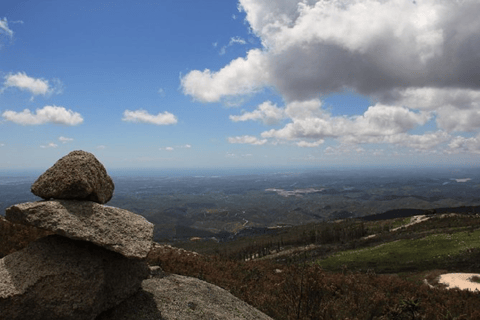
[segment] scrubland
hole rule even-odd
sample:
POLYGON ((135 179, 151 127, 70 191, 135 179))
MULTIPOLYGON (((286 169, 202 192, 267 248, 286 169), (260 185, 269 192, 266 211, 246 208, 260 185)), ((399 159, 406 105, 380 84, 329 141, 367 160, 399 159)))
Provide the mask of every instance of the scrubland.
MULTIPOLYGON (((408 223, 411 218, 364 222, 357 220, 349 219, 336 223, 311 224, 283 229, 275 235, 265 235, 222 243, 203 241, 177 243, 173 246, 200 253, 196 255, 177 250, 152 250, 147 258, 150 265, 159 265, 166 272, 196 277, 226 289, 236 296, 276 319, 480 319, 480 293, 456 289, 448 290, 437 281, 440 274, 453 272, 480 273, 480 218, 471 214, 439 218, 434 216, 430 219, 395 231, 390 230, 408 223), (425 279, 436 288, 431 288, 424 283, 425 279)), ((0 220, 0 256, 19 250, 31 241, 45 235, 39 231, 11 225, 0 220)))

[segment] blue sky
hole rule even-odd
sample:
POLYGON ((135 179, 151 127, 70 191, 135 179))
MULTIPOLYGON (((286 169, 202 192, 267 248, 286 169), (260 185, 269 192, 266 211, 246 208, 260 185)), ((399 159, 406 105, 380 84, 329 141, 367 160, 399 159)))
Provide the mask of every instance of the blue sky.
POLYGON ((480 143, 480 4, 476 1, 407 0, 317 1, 313 0, 167 1, 67 1, 59 0, 41 1, 5 0, 0 3, 0 169, 46 169, 68 152, 79 149, 91 152, 108 168, 214 168, 285 166, 305 167, 340 166, 477 166, 480 143))

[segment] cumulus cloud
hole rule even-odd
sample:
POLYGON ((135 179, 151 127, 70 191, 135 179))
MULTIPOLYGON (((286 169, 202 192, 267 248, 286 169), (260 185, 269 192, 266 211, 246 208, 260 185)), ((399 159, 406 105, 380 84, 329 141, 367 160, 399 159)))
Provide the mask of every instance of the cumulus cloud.
POLYGON ((436 116, 436 123, 439 128, 448 132, 463 131, 469 132, 480 130, 480 90, 456 88, 437 88, 428 87, 424 88, 411 88, 403 90, 395 90, 386 95, 381 96, 377 98, 399 105, 403 105, 415 108, 421 110, 433 111, 436 116))
POLYGON ((478 87, 480 75, 470 67, 478 60, 477 50, 480 40, 478 33, 480 22, 476 17, 480 10, 479 1, 453 1, 427 0, 415 4, 404 0, 298 1, 282 1, 268 2, 257 0, 240 0, 241 7, 247 14, 247 20, 254 33, 261 38, 266 52, 271 83, 289 100, 306 100, 320 93, 336 92, 348 86, 363 94, 386 91, 400 87, 453 86, 478 87))
POLYGON ((246 58, 238 58, 217 72, 213 72, 208 69, 203 71, 193 70, 180 79, 184 94, 191 95, 193 98, 202 102, 218 102, 224 96, 238 95, 250 93, 260 89, 267 84, 268 73, 265 67, 265 55, 260 49, 254 49, 249 51, 246 58))
POLYGON ((8 121, 23 125, 37 125, 49 123, 67 125, 72 126, 77 125, 83 122, 82 116, 78 113, 71 110, 67 110, 63 107, 55 106, 46 106, 41 109, 36 109, 36 113, 34 114, 28 109, 23 110, 22 112, 18 112, 7 110, 2 115, 5 120, 8 121))
POLYGON ((349 135, 362 136, 380 136, 391 135, 405 132, 419 125, 423 125, 430 119, 430 115, 426 112, 416 113, 404 107, 388 106, 377 104, 368 108, 368 109, 363 115, 350 118, 340 116, 336 117, 332 117, 329 113, 321 109, 321 102, 317 99, 300 103, 292 103, 286 107, 286 113, 293 120, 280 130, 272 129, 261 134, 262 138, 276 138, 280 139, 293 140, 301 138, 318 139, 323 139, 327 137, 338 138, 349 135))
MULTIPOLYGON (((266 102, 253 111, 230 116, 231 121, 261 121, 266 124, 275 124, 286 117, 291 121, 282 128, 266 131, 261 134, 262 140, 247 135, 249 141, 262 141, 269 139, 280 141, 295 140, 298 146, 309 146, 327 138, 337 139, 342 143, 388 143, 425 151, 448 142, 451 150, 470 150, 475 153, 476 138, 452 137, 453 132, 480 132, 480 46, 480 2, 475 0, 426 0, 418 1, 392 0, 281 0, 275 1, 239 0, 239 9, 245 12, 249 28, 261 41, 262 47, 250 50, 245 58, 234 59, 218 71, 204 70, 193 70, 180 79, 183 92, 202 102, 216 102, 229 97, 236 97, 257 92, 266 87, 272 87, 285 101, 284 109, 266 102), (374 102, 367 111, 354 116, 333 116, 324 110, 319 97, 332 93, 342 92, 346 89, 367 96, 374 102), (434 118, 438 131, 413 136, 408 131, 424 125, 434 118)), ((241 144, 247 138, 237 137, 228 139, 241 144)))
POLYGON ((125 110, 124 115, 122 119, 124 121, 133 122, 146 123, 158 125, 165 125, 176 124, 178 121, 176 116, 166 111, 163 113, 159 113, 156 115, 151 115, 146 111, 141 109, 135 111, 125 110))
POLYGON ((29 90, 32 94, 37 95, 41 94, 43 95, 47 94, 49 87, 47 80, 40 79, 36 79, 28 76, 24 73, 20 72, 16 74, 10 74, 5 77, 4 87, 16 87, 22 90, 29 90))
POLYGON ((228 142, 234 144, 234 143, 243 144, 262 145, 266 143, 267 141, 266 139, 260 140, 257 138, 253 136, 244 135, 244 136, 229 137, 228 140, 228 142))
POLYGON ((74 140, 73 138, 69 138, 61 136, 57 139, 63 143, 65 143, 70 142, 74 140))
POLYGON ((451 139, 450 135, 443 131, 439 130, 435 132, 426 133, 422 135, 415 135, 401 134, 397 135, 387 138, 388 142, 404 146, 418 150, 429 150, 441 144, 445 143, 451 139))
POLYGON ((267 101, 259 105, 257 109, 251 112, 244 112, 241 116, 236 116, 232 115, 228 117, 235 122, 253 120, 258 120, 262 122, 267 125, 271 125, 279 123, 283 119, 285 118, 285 113, 283 109, 278 107, 270 101, 267 101))
POLYGON ((10 28, 9 30, 7 18, 4 17, 3 19, 0 19, 0 34, 4 34, 10 37, 14 36, 13 35, 13 32, 10 28))
POLYGON ((458 136, 453 139, 452 140, 448 145, 450 149, 445 151, 450 154, 454 154, 463 153, 467 152, 468 153, 480 154, 480 134, 477 135, 477 136, 469 138, 458 136))
POLYGON ((476 67, 479 61, 478 52, 480 41, 480 21, 477 17, 480 10, 480 2, 472 0, 425 0, 417 3, 401 0, 358 0, 306 1, 282 0, 276 1, 240 0, 240 8, 246 12, 246 19, 252 31, 261 39, 263 48, 250 50, 246 59, 236 59, 217 72, 193 70, 182 79, 183 91, 201 101, 213 102, 225 95, 234 95, 256 90, 260 86, 273 86, 288 100, 309 100, 321 93, 336 92, 348 87, 362 94, 368 94, 410 87, 453 87, 480 88, 480 73, 476 67), (247 86, 244 80, 258 78, 252 85, 247 86), (220 85, 227 79, 229 84, 220 85))
POLYGON ((29 76, 24 72, 19 72, 16 74, 9 74, 5 76, 4 86, 2 91, 9 87, 15 87, 23 91, 28 91, 34 95, 50 95, 54 93, 59 94, 63 92, 63 83, 58 79, 52 79, 53 85, 50 85, 48 80, 38 78, 34 78, 29 76))
POLYGON ((47 145, 42 145, 39 147, 44 148, 54 148, 58 147, 58 145, 52 142, 51 142, 47 145))

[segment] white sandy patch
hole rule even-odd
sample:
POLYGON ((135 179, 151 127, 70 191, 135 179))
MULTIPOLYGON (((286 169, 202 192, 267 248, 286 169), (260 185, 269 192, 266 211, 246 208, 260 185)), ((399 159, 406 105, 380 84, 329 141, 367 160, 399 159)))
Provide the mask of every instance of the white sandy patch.
POLYGON ((441 275, 439 279, 439 283, 443 283, 447 285, 449 290, 456 287, 462 290, 466 290, 475 291, 475 290, 480 291, 480 283, 477 283, 470 280, 472 276, 480 276, 480 274, 472 273, 452 273, 446 274, 441 275))

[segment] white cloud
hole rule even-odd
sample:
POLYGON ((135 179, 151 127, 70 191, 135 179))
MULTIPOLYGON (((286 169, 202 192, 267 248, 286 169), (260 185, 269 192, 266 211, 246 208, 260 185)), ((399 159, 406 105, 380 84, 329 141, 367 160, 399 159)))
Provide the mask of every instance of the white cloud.
POLYGON ((39 147, 44 148, 57 148, 58 146, 58 145, 52 142, 51 142, 47 145, 42 145, 39 147))
POLYGON ((325 142, 324 141, 323 139, 319 140, 314 142, 300 141, 295 144, 300 147, 317 147, 325 142))
POLYGON ((239 116, 229 115, 230 120, 235 122, 242 121, 254 120, 258 120, 262 121, 265 125, 271 125, 279 123, 283 119, 285 118, 285 114, 283 109, 277 107, 276 105, 269 101, 266 101, 259 105, 257 109, 251 112, 245 112, 239 116))
POLYGON ((225 155, 225 157, 230 158, 235 158, 238 156, 235 154, 226 152, 228 153, 225 155))
POLYGON ((63 143, 65 143, 70 142, 74 140, 73 138, 69 138, 61 136, 57 139, 63 143))
POLYGON ((342 137, 340 140, 342 144, 375 143, 389 143, 395 145, 403 146, 417 150, 425 150, 434 148, 443 143, 445 143, 452 138, 449 134, 442 130, 438 130, 435 132, 428 132, 421 135, 413 135, 405 133, 401 133, 387 136, 357 136, 351 135, 342 137))
POLYGON ((422 110, 433 111, 436 115, 436 122, 438 127, 448 132, 459 131, 475 131, 480 129, 480 90, 455 88, 436 88, 429 87, 425 88, 410 88, 403 90, 397 90, 392 92, 387 95, 378 97, 378 99, 388 100, 392 103, 422 110))
POLYGON ((446 153, 454 154, 463 153, 467 152, 468 153, 480 154, 480 134, 477 135, 477 136, 469 138, 458 136, 453 139, 452 140, 448 146, 450 147, 450 150, 446 150, 446 153))
POLYGON ((63 107, 53 106, 46 106, 41 109, 36 109, 36 114, 32 114, 30 110, 26 108, 23 112, 18 112, 7 110, 2 115, 5 120, 14 122, 15 123, 23 125, 36 125, 48 123, 68 125, 72 126, 77 125, 83 122, 82 116, 78 113, 71 110, 67 110, 63 107))
POLYGON ((258 0, 240 0, 241 7, 247 14, 247 20, 254 33, 262 39, 271 82, 287 100, 305 100, 322 93, 336 92, 348 87, 365 94, 386 91, 400 87, 423 87, 432 84, 440 87, 451 86, 477 86, 480 75, 469 66, 478 64, 477 48, 480 40, 478 33, 480 22, 477 18, 480 8, 478 1, 454 1, 428 0, 415 4, 403 0, 299 1, 286 0, 269 2, 258 0))
POLYGON ((330 146, 326 148, 325 147, 324 153, 327 155, 339 155, 352 154, 350 153, 355 152, 358 154, 364 153, 367 151, 363 148, 352 144, 341 144, 335 147, 330 146))
POLYGON ((172 147, 166 147, 165 150, 169 151, 173 151, 175 149, 172 147))
POLYGON ((95 148, 98 150, 103 150, 107 147, 104 145, 99 145, 95 148))
POLYGON ((239 44, 244 45, 246 44, 246 41, 243 39, 239 37, 232 37, 227 45, 223 46, 221 49, 219 54, 222 55, 226 53, 226 48, 227 48, 235 44, 239 44))
POLYGON ((266 143, 267 141, 266 139, 260 140, 253 136, 244 135, 244 136, 229 137, 228 140, 229 143, 247 144, 258 145, 262 145, 266 143))
POLYGON ((286 108, 286 112, 293 121, 287 124, 284 128, 277 130, 274 129, 261 133, 262 138, 273 138, 291 140, 302 138, 317 139, 322 139, 328 137, 338 138, 349 135, 360 136, 380 136, 391 135, 405 132, 419 125, 423 125, 429 120, 430 116, 428 113, 415 113, 403 107, 387 106, 379 104, 370 107, 363 115, 350 118, 342 117, 332 117, 320 108, 321 104, 319 100, 312 100, 301 103, 292 103, 286 108))
POLYGON ((176 116, 166 111, 163 113, 159 113, 156 115, 151 115, 146 111, 141 109, 135 111, 125 110, 124 113, 123 121, 134 122, 146 123, 158 125, 165 125, 176 124, 178 121, 176 116))
POLYGON ((2 147, 6 145, 4 143, 0 143, 0 147, 2 147))
POLYGON ((202 102, 218 102, 222 97, 232 95, 239 95, 253 92, 267 85, 268 73, 265 67, 265 60, 264 53, 258 49, 250 50, 246 58, 238 58, 232 61, 226 66, 217 72, 211 72, 208 68, 203 71, 194 70, 181 78, 181 85, 183 88, 183 93, 189 95, 202 102))
MULTIPOLYGON (((271 87, 282 96, 286 106, 282 109, 276 106, 271 117, 259 106, 255 111, 229 116, 232 121, 256 120, 271 124, 280 122, 280 113, 291 120, 282 129, 265 131, 260 135, 264 139, 277 139, 271 144, 292 140, 303 146, 328 138, 338 139, 342 143, 387 143, 411 148, 420 151, 431 150, 448 141, 452 132, 480 132, 480 32, 480 2, 475 0, 426 0, 418 1, 392 0, 280 0, 274 1, 252 0, 239 0, 238 8, 246 14, 246 21, 254 34, 261 40, 262 47, 250 50, 245 58, 236 58, 219 70, 191 71, 181 79, 183 92, 202 102, 217 102, 223 99, 254 93, 266 87, 271 87), (367 111, 354 116, 333 116, 323 109, 319 96, 341 92, 346 89, 367 96, 374 102, 367 111), (416 135, 407 132, 424 125, 433 118, 439 131, 416 135)), ((451 150, 476 150, 477 138, 455 137, 450 143, 451 150)), ((246 139, 228 138, 238 144, 246 139)), ((248 136, 251 141, 263 141, 254 137, 248 136)))
POLYGON ((159 94, 160 94, 161 97, 165 97, 166 93, 165 95, 165 90, 163 88, 159 88, 157 92, 159 94))
POLYGON ((440 144, 444 143, 451 139, 450 135, 443 131, 439 130, 435 132, 427 133, 420 135, 415 135, 401 134, 389 137, 387 140, 390 144, 391 143, 404 146, 418 150, 428 150, 432 149, 440 144))
POLYGON ((14 36, 13 35, 13 32, 10 28, 9 30, 7 18, 4 17, 2 21, 2 19, 0 19, 0 34, 5 34, 10 37, 14 36))
POLYGON ((189 144, 185 144, 185 145, 181 147, 185 148, 191 148, 191 145, 189 144))
POLYGON ((8 74, 5 78, 4 87, 16 87, 22 90, 29 90, 32 94, 37 95, 41 94, 46 95, 49 90, 49 84, 47 80, 40 79, 36 79, 28 76, 24 73, 19 72, 16 74, 8 74))
POLYGON ((48 80, 38 78, 34 78, 29 76, 24 72, 19 72, 16 74, 9 74, 4 77, 5 81, 2 89, 2 93, 6 88, 15 87, 23 91, 25 90, 28 91, 34 95, 41 95, 48 96, 52 94, 62 94, 64 85, 59 79, 52 79, 53 85, 50 85, 48 80))
POLYGON ((479 87, 480 73, 471 65, 478 65, 478 53, 480 21, 477 17, 480 10, 480 2, 472 0, 460 1, 426 0, 416 3, 403 0, 352 0, 346 1, 284 0, 274 1, 252 0, 240 0, 239 8, 246 12, 246 20, 254 34, 261 39, 264 48, 249 50, 248 57, 261 57, 262 63, 257 72, 252 72, 260 59, 238 58, 217 72, 195 70, 186 75, 182 84, 185 93, 203 101, 213 102, 225 95, 235 95, 255 91, 261 86, 274 86, 287 101, 307 100, 321 93, 337 92, 347 87, 364 94, 384 92, 401 87, 479 87), (252 78, 253 73, 262 79, 249 87, 245 86, 245 72, 252 78), (225 90, 217 82, 222 83, 227 77, 229 90, 225 90), (234 70, 239 74, 233 78, 228 78, 234 70), (199 89, 201 79, 208 80, 199 89))

